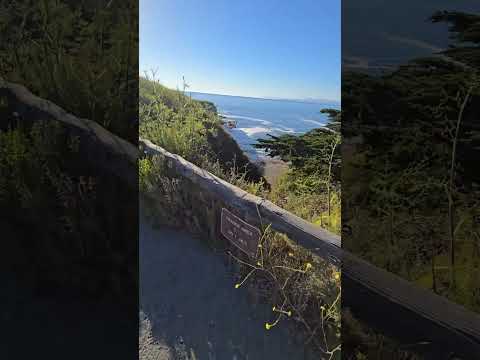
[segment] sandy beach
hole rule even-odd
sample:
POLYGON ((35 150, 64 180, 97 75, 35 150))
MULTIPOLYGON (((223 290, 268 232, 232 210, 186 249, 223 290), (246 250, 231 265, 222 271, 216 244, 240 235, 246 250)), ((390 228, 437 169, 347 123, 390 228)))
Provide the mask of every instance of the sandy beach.
POLYGON ((285 162, 279 159, 266 157, 262 157, 257 163, 261 170, 262 174, 268 182, 269 184, 274 185, 282 175, 286 173, 289 169, 289 165, 285 162))

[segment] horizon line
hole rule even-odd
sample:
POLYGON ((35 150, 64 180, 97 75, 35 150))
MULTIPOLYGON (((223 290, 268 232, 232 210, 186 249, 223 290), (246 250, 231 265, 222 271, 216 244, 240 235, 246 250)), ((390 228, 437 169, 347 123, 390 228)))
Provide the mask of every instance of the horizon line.
POLYGON ((324 99, 320 99, 312 98, 312 100, 297 98, 286 98, 264 97, 260 97, 240 95, 221 94, 217 93, 199 91, 195 91, 185 91, 191 93, 204 94, 208 95, 225 96, 238 97, 250 99, 264 100, 277 101, 286 101, 306 103, 313 104, 317 104, 320 102, 329 102, 334 103, 340 105, 342 100, 324 99))

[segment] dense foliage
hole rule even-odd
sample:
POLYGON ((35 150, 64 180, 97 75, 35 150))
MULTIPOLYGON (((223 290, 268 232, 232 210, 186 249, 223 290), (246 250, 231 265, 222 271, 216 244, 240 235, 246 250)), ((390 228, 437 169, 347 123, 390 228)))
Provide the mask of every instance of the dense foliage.
POLYGON ((109 130, 133 143, 137 143, 137 138, 138 72, 138 1, 113 2, 106 0, 97 1, 47 0, 0 0, 0 76, 6 80, 26 85, 35 95, 51 100, 66 110, 77 115, 97 122, 109 130))
POLYGON ((139 131, 140 137, 146 138, 163 147, 168 151, 179 155, 194 163, 200 164, 206 161, 214 161, 214 155, 208 141, 208 133, 214 132, 214 126, 219 123, 216 114, 206 109, 201 103, 191 100, 181 92, 169 89, 156 82, 140 77, 140 95, 139 116, 140 122, 139 131))
POLYGON ((343 133, 345 141, 356 138, 361 140, 344 159, 343 166, 344 210, 342 218, 346 228, 343 238, 344 247, 377 265, 431 289, 476 311, 480 311, 480 239, 479 234, 480 174, 478 163, 480 156, 480 129, 478 120, 480 113, 480 93, 478 63, 480 56, 480 16, 455 12, 438 12, 431 17, 432 22, 447 22, 455 45, 440 54, 427 58, 415 59, 401 66, 393 73, 377 77, 353 73, 343 74, 344 103, 349 105, 343 109, 343 133))
POLYGON ((340 201, 341 181, 340 177, 341 163, 341 137, 340 133, 341 115, 340 110, 330 109, 323 109, 322 112, 328 114, 329 120, 325 127, 314 129, 300 136, 290 135, 274 136, 270 135, 268 139, 260 139, 254 147, 264 149, 270 157, 278 157, 291 164, 289 172, 278 182, 269 195, 270 199, 288 210, 306 219, 317 223, 336 233, 340 233, 340 201))

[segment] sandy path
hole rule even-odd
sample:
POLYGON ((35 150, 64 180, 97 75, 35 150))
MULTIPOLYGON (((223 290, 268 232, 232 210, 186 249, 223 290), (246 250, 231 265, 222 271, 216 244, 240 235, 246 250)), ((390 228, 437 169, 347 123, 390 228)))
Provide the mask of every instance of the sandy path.
POLYGON ((209 249, 199 240, 188 235, 164 229, 154 230, 147 220, 141 220, 140 227, 140 344, 141 359, 151 359, 166 360, 174 359, 219 360, 261 360, 272 359, 285 360, 308 359, 302 346, 293 344, 285 326, 278 326, 268 331, 264 328, 265 322, 273 320, 270 307, 261 305, 253 306, 248 302, 247 289, 234 289, 234 281, 226 269, 223 254, 216 254, 209 249))

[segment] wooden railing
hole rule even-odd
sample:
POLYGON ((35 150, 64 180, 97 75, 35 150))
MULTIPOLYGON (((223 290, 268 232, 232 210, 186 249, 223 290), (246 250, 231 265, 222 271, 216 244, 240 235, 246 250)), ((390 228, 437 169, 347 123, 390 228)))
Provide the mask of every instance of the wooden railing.
MULTIPOLYGON (((35 121, 54 120, 60 122, 67 131, 69 135, 78 137, 80 141, 80 146, 79 150, 88 162, 99 170, 114 175, 132 187, 138 187, 138 156, 139 152, 136 146, 113 134, 95 122, 87 119, 79 118, 69 113, 50 101, 37 97, 23 86, 5 81, 0 76, 0 97, 7 100, 7 108, 14 108, 19 121, 35 121)), ((4 124, 0 118, 0 129, 4 124)))
MULTIPOLYGON (((149 156, 160 156, 166 163, 170 176, 186 179, 202 191, 207 193, 219 204, 214 209, 216 219, 220 218, 221 207, 226 207, 251 225, 270 224, 271 228, 286 235, 295 242, 322 258, 342 268, 342 307, 348 306, 356 316, 387 334, 407 343, 421 343, 424 348, 435 348, 446 355, 448 351, 466 359, 480 359, 480 316, 446 299, 375 266, 342 249, 340 237, 311 224, 266 200, 248 193, 187 161, 178 155, 172 154, 144 138, 139 143, 144 153, 149 156)), ((222 236, 217 228, 217 236, 222 236)))

